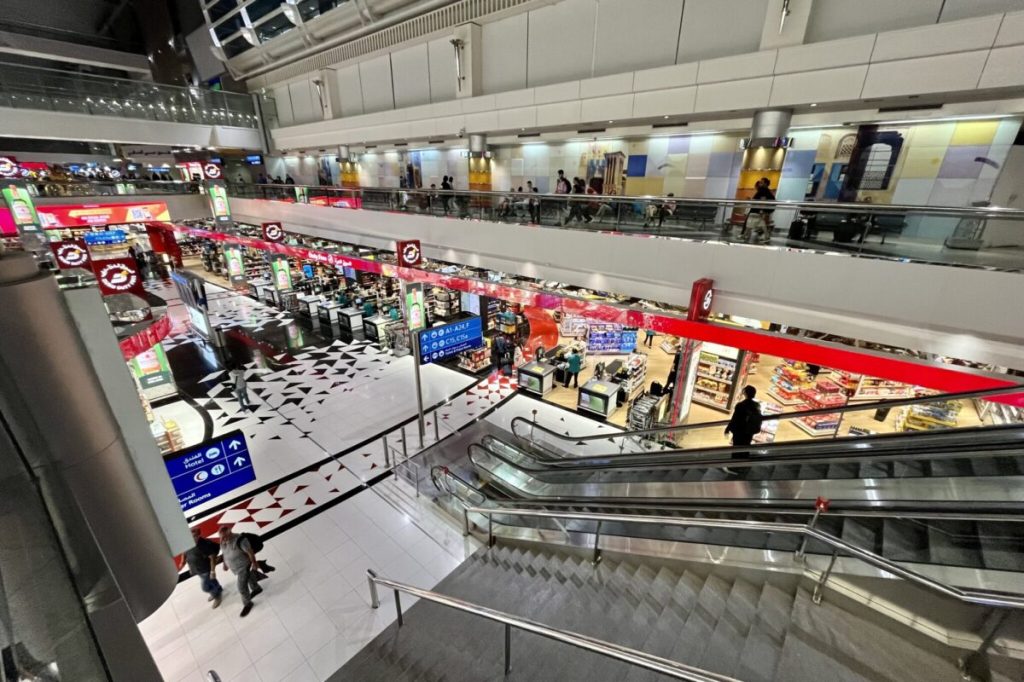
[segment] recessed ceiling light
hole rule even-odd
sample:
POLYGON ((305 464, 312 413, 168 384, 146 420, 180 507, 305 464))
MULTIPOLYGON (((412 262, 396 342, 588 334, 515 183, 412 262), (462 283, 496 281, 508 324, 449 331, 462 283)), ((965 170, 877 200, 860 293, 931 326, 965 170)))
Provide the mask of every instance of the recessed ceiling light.
POLYGON ((608 123, 610 124, 615 122, 613 120, 609 120, 608 123))
POLYGON ((666 115, 662 118, 667 119, 670 117, 667 115, 666 115))
POLYGON ((809 106, 813 108, 813 107, 817 107, 817 103, 810 103, 810 105, 809 106))

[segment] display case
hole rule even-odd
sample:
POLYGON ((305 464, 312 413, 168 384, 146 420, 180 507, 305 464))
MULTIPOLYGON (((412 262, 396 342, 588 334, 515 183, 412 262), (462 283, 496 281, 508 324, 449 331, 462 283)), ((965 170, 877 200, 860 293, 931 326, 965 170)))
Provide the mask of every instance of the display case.
POLYGON ((989 400, 981 399, 974 399, 975 407, 979 416, 983 420, 988 419, 991 423, 999 425, 1004 424, 1017 424, 1024 423, 1024 410, 1020 407, 989 400))
POLYGON ((647 374, 648 358, 646 354, 642 353, 631 353, 619 374, 620 384, 628 400, 632 399, 635 395, 643 391, 645 384, 647 374))
POLYGON ((851 399, 856 400, 877 400, 910 398, 914 389, 909 385, 889 380, 874 377, 862 376, 851 399))
POLYGON ((739 392, 745 384, 747 353, 738 349, 711 343, 704 343, 698 357, 692 400, 697 403, 723 411, 731 410, 739 392))
POLYGON ((459 355, 458 364, 460 368, 473 373, 483 371, 491 366, 490 350, 486 346, 469 350, 464 352, 459 355))
POLYGON ((392 320, 388 317, 378 315, 364 320, 363 327, 366 339, 383 346, 386 341, 386 327, 392 320))
POLYGON ((591 379, 578 389, 577 409, 581 411, 605 418, 609 417, 617 410, 619 385, 615 382, 591 379))
POLYGON ((322 300, 320 296, 316 295, 302 295, 297 298, 299 305, 299 314, 303 317, 312 320, 317 318, 317 310, 319 305, 322 300))
POLYGON ((363 329, 363 313, 361 309, 351 307, 349 308, 343 308, 338 311, 337 317, 340 330, 351 333, 363 329))
POLYGON ((600 323, 592 322, 589 326, 587 341, 588 351, 593 354, 610 353, 630 353, 636 348, 637 328, 629 328, 613 323, 600 323))
MULTIPOLYGON (((792 420, 793 424, 812 437, 833 436, 837 431, 841 418, 841 412, 805 416, 792 420)), ((846 396, 837 392, 825 393, 815 388, 801 390, 801 396, 807 409, 815 410, 841 407, 846 404, 846 396)))
POLYGON ((278 295, 278 302, 280 310, 292 313, 298 313, 302 307, 300 304, 298 293, 293 291, 281 291, 278 295))
POLYGON ((267 279, 255 278, 248 281, 248 289, 247 294, 258 301, 263 301, 264 297, 263 290, 268 287, 272 287, 272 282, 267 279))
POLYGON ((777 365, 772 375, 770 388, 768 390, 768 395, 783 406, 799 406, 804 404, 804 400, 801 396, 801 392, 810 386, 810 379, 805 363, 789 360, 784 360, 781 364, 777 365))
POLYGON ((394 321, 386 325, 385 332, 386 346, 397 356, 403 356, 411 353, 410 340, 410 333, 404 321, 394 321))
POLYGON ((958 417, 961 407, 961 401, 942 401, 934 403, 919 405, 912 405, 905 409, 898 420, 898 430, 907 431, 926 431, 953 428, 957 427, 958 417))
POLYGON ((843 370, 832 370, 830 378, 841 386, 843 391, 848 398, 852 397, 856 392, 858 386, 862 378, 861 374, 854 373, 843 370))
POLYGON ((157 420, 152 422, 150 426, 152 434, 160 450, 161 455, 166 455, 184 448, 184 442, 179 425, 174 420, 157 420))
POLYGON ((770 418, 780 414, 783 410, 782 406, 769 402, 761 402, 760 405, 763 419, 761 431, 753 437, 753 442, 761 444, 772 443, 776 437, 779 424, 779 420, 770 418))
POLYGON ((329 301, 318 305, 317 315, 320 325, 330 327, 339 325, 339 321, 338 317, 342 307, 340 303, 329 301))
POLYGON ((461 312, 461 300, 460 293, 444 289, 436 289, 434 295, 434 311, 437 318, 449 319, 461 312))
POLYGON ((542 396, 550 392, 554 386, 555 366, 545 362, 533 361, 520 366, 518 370, 518 383, 520 388, 527 392, 542 396))

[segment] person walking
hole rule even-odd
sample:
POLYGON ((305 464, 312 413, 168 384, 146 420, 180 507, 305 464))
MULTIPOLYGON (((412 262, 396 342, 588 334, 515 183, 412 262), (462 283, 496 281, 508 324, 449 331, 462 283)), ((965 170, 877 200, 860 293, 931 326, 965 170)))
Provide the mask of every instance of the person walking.
POLYGON ((655 335, 655 330, 648 328, 645 331, 645 344, 644 344, 647 348, 651 348, 653 346, 653 342, 655 335))
POLYGON ((250 613, 253 607, 253 599, 264 591, 258 584, 258 576, 261 572, 256 555, 256 551, 248 534, 244 535, 235 534, 230 526, 224 525, 219 529, 220 544, 224 563, 232 573, 236 575, 238 588, 243 602, 243 608, 239 617, 245 617, 250 613))
POLYGON ((442 180, 441 189, 444 193, 442 195, 442 203, 445 215, 449 215, 451 198, 450 193, 453 187, 450 177, 445 175, 442 180))
POLYGON ((564 387, 569 389, 570 379, 573 383, 573 387, 578 388, 578 377, 582 367, 582 357, 575 348, 572 348, 566 358, 567 366, 566 365, 564 387))
MULTIPOLYGON (((743 388, 744 399, 735 406, 731 419, 725 429, 725 435, 732 434, 732 443, 734 447, 746 446, 751 444, 754 436, 761 431, 763 419, 759 402, 754 399, 757 391, 755 387, 748 385, 743 388)), ((732 454, 732 459, 743 460, 750 458, 749 452, 741 451, 732 454)), ((727 473, 734 474, 733 470, 725 469, 727 473)))
MULTIPOLYGON (((572 186, 569 180, 565 177, 564 170, 558 169, 555 184, 555 194, 570 194, 572 190, 572 186)), ((557 205, 559 224, 565 225, 566 220, 563 211, 570 211, 567 201, 565 206, 557 205)))
POLYGON ((216 608, 221 604, 223 588, 216 577, 216 568, 220 549, 217 543, 203 536, 198 526, 191 529, 192 535, 195 545, 185 553, 185 560, 192 574, 200 578, 202 591, 209 595, 208 601, 212 602, 212 608, 216 608))
MULTIPOLYGON (((760 217, 759 234, 758 240, 765 244, 769 243, 773 226, 772 217, 775 209, 760 208, 752 209, 749 213, 760 217)), ((755 185, 755 192, 752 199, 759 201, 776 201, 776 196, 770 186, 770 179, 766 177, 762 177, 755 185)))
POLYGON ((252 411, 256 411, 249 399, 248 391, 244 371, 237 367, 231 370, 230 375, 233 381, 233 391, 236 399, 243 410, 252 411))

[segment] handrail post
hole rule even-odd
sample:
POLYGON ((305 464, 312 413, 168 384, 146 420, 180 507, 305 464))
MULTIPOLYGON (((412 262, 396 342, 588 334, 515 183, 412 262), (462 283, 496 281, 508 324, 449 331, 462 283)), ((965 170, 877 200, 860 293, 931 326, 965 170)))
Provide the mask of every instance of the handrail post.
POLYGON ((601 561, 600 536, 602 524, 602 520, 599 520, 596 527, 592 561, 595 566, 601 561))
POLYGON ((960 657, 958 661, 958 669, 964 680, 970 680, 987 679, 987 676, 983 676, 988 667, 986 663, 986 653, 994 641, 1002 624, 1010 613, 1004 609, 996 609, 989 613, 979 633, 982 640, 977 649, 960 657))
POLYGON ((463 506, 463 536, 466 537, 470 535, 470 531, 469 512, 467 508, 463 506))
POLYGON ((401 441, 403 458, 408 460, 407 445, 405 430, 405 425, 403 424, 400 429, 401 433, 401 441))
MULTIPOLYGON (((828 499, 818 495, 815 501, 815 512, 807 526, 807 531, 814 530, 822 512, 827 511, 830 503, 828 499)), ((804 533, 802 537, 800 545, 797 550, 794 558, 797 560, 804 560, 806 547, 808 540, 808 534, 804 533)))
POLYGON ((389 448, 387 440, 387 436, 385 433, 382 438, 384 453, 385 468, 389 469, 391 467, 390 463, 390 459, 389 448))
POLYGON ((504 672, 506 676, 510 674, 511 670, 511 624, 507 623, 505 625, 504 641, 505 647, 505 659, 504 672))
POLYGON ((435 410, 434 414, 434 418, 435 442, 440 442, 439 429, 439 413, 435 410))
POLYGON ((401 607, 400 598, 400 591, 396 588, 394 590, 395 600, 397 619, 398 626, 401 627, 404 625, 404 621, 401 607))
POLYGON ((833 552, 833 553, 826 569, 821 575, 816 585, 812 597, 813 604, 820 604, 822 599, 822 594, 823 588, 830 576, 838 557, 838 549, 833 552))
POLYGON ((367 577, 371 598, 371 607, 376 610, 380 605, 377 587, 375 579, 376 575, 372 569, 367 570, 367 577))
POLYGON ((488 513, 488 547, 493 547, 495 543, 493 524, 493 514, 488 513))
POLYGON ((839 439, 839 432, 846 412, 840 412, 839 415, 840 415, 833 435, 833 439, 839 439))

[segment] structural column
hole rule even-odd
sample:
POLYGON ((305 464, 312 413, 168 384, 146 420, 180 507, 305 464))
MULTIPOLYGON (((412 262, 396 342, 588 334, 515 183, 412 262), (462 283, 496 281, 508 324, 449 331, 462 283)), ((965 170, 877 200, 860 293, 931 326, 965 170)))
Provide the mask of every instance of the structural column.
POLYGON ((350 149, 348 145, 341 145, 338 149, 338 156, 339 178, 340 184, 342 188, 357 189, 360 187, 359 174, 359 167, 357 162, 351 154, 350 149))
MULTIPOLYGON (((744 152, 735 195, 736 199, 752 199, 756 190, 756 183, 766 177, 773 192, 777 191, 789 142, 787 135, 792 116, 792 109, 776 109, 774 110, 760 110, 754 114, 749 138, 744 140, 744 152)), ((734 224, 743 224, 746 218, 746 208, 740 207, 734 209, 731 221, 734 224)))

